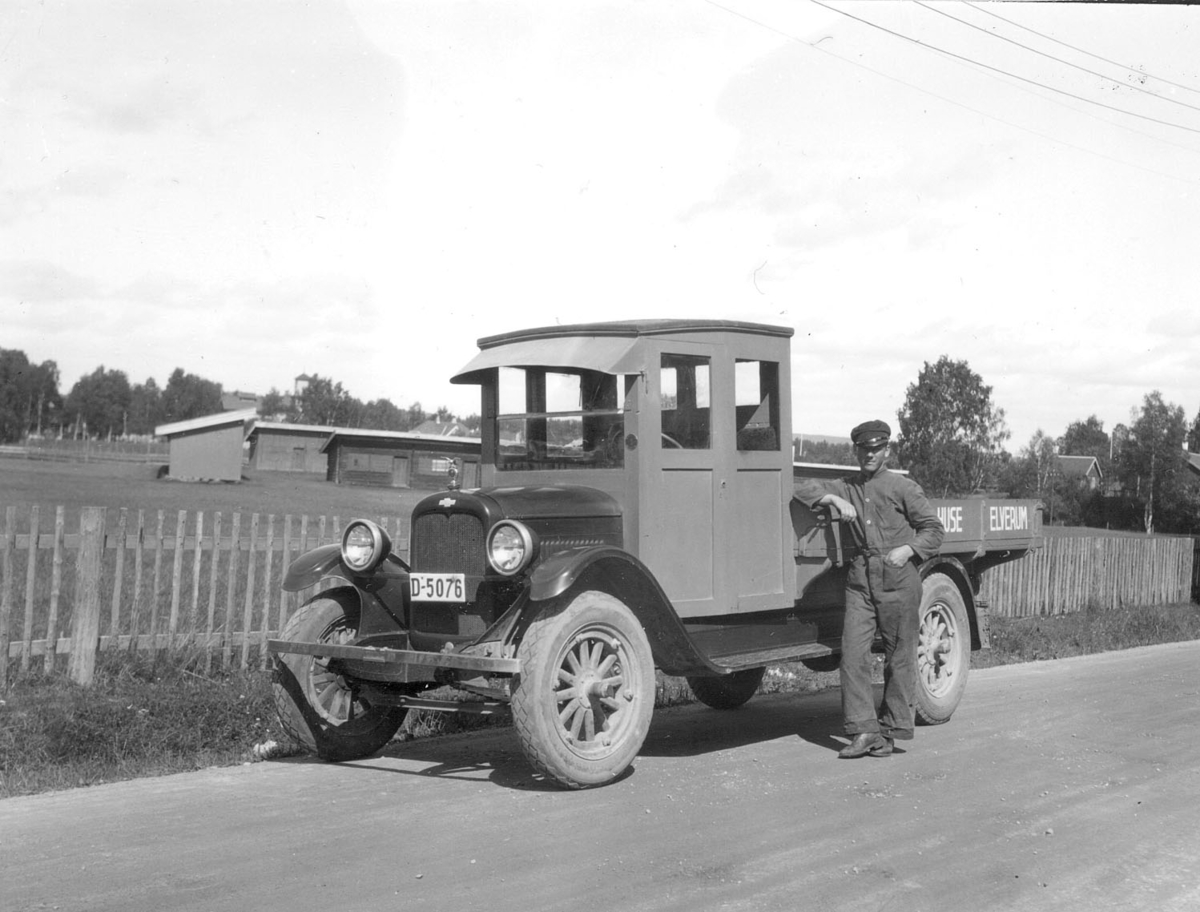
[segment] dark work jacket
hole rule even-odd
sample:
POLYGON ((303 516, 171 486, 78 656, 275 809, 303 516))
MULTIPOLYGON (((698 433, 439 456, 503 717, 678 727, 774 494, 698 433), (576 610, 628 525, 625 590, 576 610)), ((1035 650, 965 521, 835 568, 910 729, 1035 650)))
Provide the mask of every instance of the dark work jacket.
POLYGON ((828 492, 848 500, 856 509, 859 517, 851 524, 854 543, 861 550, 849 568, 847 586, 877 600, 890 593, 921 591, 917 564, 937 553, 944 537, 944 528, 920 486, 910 478, 885 469, 867 479, 861 472, 846 479, 822 480, 806 479, 795 484, 794 497, 810 509, 828 492), (913 548, 916 557, 901 568, 888 568, 883 559, 892 549, 907 544, 913 548))

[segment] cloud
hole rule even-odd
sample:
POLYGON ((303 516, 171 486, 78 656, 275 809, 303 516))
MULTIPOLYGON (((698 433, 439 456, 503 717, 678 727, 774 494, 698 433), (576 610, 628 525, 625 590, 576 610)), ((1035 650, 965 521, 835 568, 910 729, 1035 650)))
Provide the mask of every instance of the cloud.
MULTIPOLYGON (((1147 333, 1178 344, 1183 339, 1197 340, 1200 336, 1200 311, 1194 308, 1189 310, 1175 309, 1156 314, 1152 314, 1146 325, 1147 333)), ((1190 345, 1187 350, 1194 353, 1197 349, 1194 345, 1190 345)))
POLYGON ((7 299, 6 318, 8 309, 22 304, 28 306, 56 305, 80 299, 96 297, 99 293, 97 283, 90 278, 73 272, 59 264, 45 260, 0 261, 0 296, 7 299))

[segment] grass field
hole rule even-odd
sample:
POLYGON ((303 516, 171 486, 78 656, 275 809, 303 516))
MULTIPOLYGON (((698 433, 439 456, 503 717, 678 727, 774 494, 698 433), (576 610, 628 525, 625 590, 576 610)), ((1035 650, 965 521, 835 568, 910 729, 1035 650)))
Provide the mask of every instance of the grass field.
POLYGON ((85 506, 107 507, 111 512, 125 506, 132 511, 144 508, 149 516, 161 508, 172 515, 179 510, 252 514, 331 516, 342 518, 408 515, 413 505, 429 491, 347 486, 329 482, 320 477, 288 473, 246 471, 240 483, 191 483, 155 478, 156 466, 113 463, 67 463, 0 457, 0 507, 15 505, 28 515, 27 507, 40 506, 43 524, 53 521, 54 507, 65 506, 68 530, 78 529, 78 511, 85 506))

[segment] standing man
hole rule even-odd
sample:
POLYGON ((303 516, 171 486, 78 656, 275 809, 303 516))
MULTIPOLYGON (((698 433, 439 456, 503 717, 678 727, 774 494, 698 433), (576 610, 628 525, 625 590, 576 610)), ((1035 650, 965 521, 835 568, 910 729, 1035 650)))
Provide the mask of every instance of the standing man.
POLYGON ((796 485, 795 498, 809 507, 834 506, 848 525, 859 552, 850 566, 847 580, 840 674, 844 727, 852 741, 838 754, 840 758, 885 757, 892 753, 894 741, 913 739, 920 607, 922 584, 917 565, 937 552, 945 531, 918 483, 884 468, 890 453, 890 426, 878 420, 858 424, 850 433, 861 472, 849 478, 825 482, 807 480, 796 485), (874 702, 871 646, 878 629, 885 647, 884 692, 878 715, 874 702))

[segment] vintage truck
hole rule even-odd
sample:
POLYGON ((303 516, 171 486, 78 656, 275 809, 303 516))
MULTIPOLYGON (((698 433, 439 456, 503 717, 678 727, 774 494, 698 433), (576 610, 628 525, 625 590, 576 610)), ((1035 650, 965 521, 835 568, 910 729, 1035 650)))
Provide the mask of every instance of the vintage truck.
MULTIPOLYGON (((293 561, 282 585, 293 592, 339 579, 300 607, 268 648, 275 656, 275 700, 286 731, 327 761, 368 757, 390 741, 410 708, 510 712, 521 747, 534 768, 567 788, 607 784, 630 767, 647 735, 656 697, 655 670, 687 678, 698 700, 714 708, 735 709, 754 695, 768 666, 797 660, 826 671, 837 665, 844 600, 843 582, 853 546, 836 518, 812 512, 791 497, 795 477, 831 477, 855 470, 793 462, 789 328, 730 321, 642 320, 531 329, 480 339, 479 352, 451 381, 481 387, 482 488, 433 493, 413 508, 407 561, 394 553, 386 531, 367 519, 348 523, 338 544, 317 548, 293 561), (447 684, 473 695, 473 702, 437 701, 428 692, 447 684)), ((972 650, 988 645, 988 609, 978 594, 985 569, 1021 557, 1043 542, 1037 501, 935 500, 947 532, 942 551, 922 565, 919 718, 928 724, 949 720, 964 692, 972 650)))

